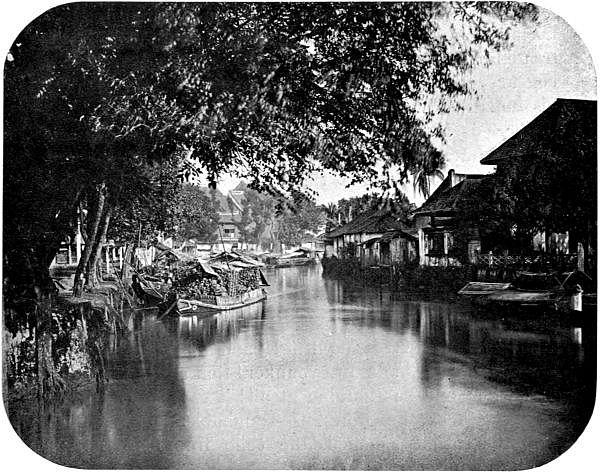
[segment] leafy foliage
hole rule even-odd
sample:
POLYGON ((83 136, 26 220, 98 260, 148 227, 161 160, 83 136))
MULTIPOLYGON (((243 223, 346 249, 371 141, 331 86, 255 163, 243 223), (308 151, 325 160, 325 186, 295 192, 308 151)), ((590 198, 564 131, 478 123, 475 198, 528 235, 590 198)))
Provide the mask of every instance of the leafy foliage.
POLYGON ((219 219, 219 215, 214 205, 214 201, 196 186, 189 184, 184 184, 173 199, 176 207, 175 218, 176 227, 178 236, 182 239, 195 239, 206 240, 210 238, 217 229, 219 219))
POLYGON ((288 246, 300 245, 306 233, 317 234, 325 223, 325 215, 320 207, 312 200, 301 195, 296 195, 294 201, 288 201, 280 204, 281 209, 277 217, 277 236, 279 241, 288 246))
POLYGON ((500 161, 495 174, 483 180, 472 195, 461 202, 457 215, 462 219, 462 230, 474 225, 484 231, 483 240, 490 248, 496 246, 506 249, 526 249, 530 246, 533 235, 539 232, 569 232, 571 241, 584 243, 586 248, 595 248, 597 206, 596 119, 595 103, 574 105, 565 103, 556 114, 545 113, 543 126, 529 129, 534 147, 526 153, 516 152, 500 161))
MULTIPOLYGON (((105 229, 128 220, 130 236, 144 206, 164 210, 146 197, 155 195, 156 182, 148 168, 171 170, 180 164, 183 175, 206 170, 212 185, 222 173, 234 172, 247 178, 252 189, 289 197, 303 191, 304 181, 313 171, 324 169, 389 187, 392 174, 401 180, 421 169, 434 170, 444 163, 434 141, 442 137, 442 130, 431 123, 436 114, 449 110, 471 89, 463 74, 483 57, 481 53, 508 45, 508 25, 534 15, 534 7, 516 3, 459 3, 455 4, 391 3, 234 3, 114 3, 71 3, 52 9, 26 27, 11 47, 5 70, 5 176, 11 176, 5 189, 5 232, 8 255, 20 255, 29 267, 47 268, 62 239, 74 230, 78 207, 99 203, 89 210, 92 264, 105 229)), ((161 182, 170 189, 178 177, 171 175, 171 184, 161 182)))

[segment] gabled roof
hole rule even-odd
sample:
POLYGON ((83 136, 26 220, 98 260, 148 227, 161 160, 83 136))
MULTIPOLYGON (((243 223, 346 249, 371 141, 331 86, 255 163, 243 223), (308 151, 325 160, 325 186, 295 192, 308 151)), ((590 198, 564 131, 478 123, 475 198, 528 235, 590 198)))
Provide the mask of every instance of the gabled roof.
POLYGON ((400 237, 404 238, 409 240, 418 241, 418 237, 415 230, 409 229, 402 230, 401 228, 396 230, 390 231, 385 232, 379 239, 380 242, 389 242, 393 239, 400 237))
POLYGON ((374 210, 368 211, 360 215, 350 222, 329 233, 324 237, 330 239, 349 234, 368 233, 382 233, 389 230, 398 229, 401 225, 397 218, 395 218, 389 210, 374 210))
POLYGON ((241 217, 240 213, 234 213, 232 214, 228 212, 227 213, 223 212, 222 212, 220 213, 219 214, 219 223, 222 224, 240 224, 241 222, 241 217))
POLYGON ((480 183, 485 179, 486 175, 469 175, 453 187, 443 186, 447 179, 436 190, 425 202, 422 206, 415 211, 414 215, 432 215, 450 213, 456 210, 460 202, 475 192, 480 183))
MULTIPOLYGON (((515 134, 482 159, 480 163, 486 165, 494 165, 509 158, 539 153, 548 147, 549 142, 562 134, 566 122, 575 123, 581 123, 580 130, 587 130, 591 121, 596 121, 597 102, 592 100, 558 99, 555 102, 515 134)), ((594 133, 597 128, 593 127, 594 133)))
POLYGON ((219 207, 219 213, 225 213, 230 214, 230 208, 228 203, 227 198, 222 192, 217 189, 212 189, 207 186, 199 186, 200 190, 205 193, 208 197, 212 199, 214 198, 217 203, 219 207))

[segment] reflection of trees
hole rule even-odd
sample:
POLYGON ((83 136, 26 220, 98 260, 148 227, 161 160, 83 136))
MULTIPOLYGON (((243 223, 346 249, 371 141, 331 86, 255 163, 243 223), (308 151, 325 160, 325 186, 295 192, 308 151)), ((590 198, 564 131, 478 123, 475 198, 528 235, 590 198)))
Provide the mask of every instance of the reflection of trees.
POLYGON ((27 415, 27 411, 19 411, 16 421, 19 426, 25 420, 29 421, 29 427, 24 427, 21 433, 26 443, 47 458, 58 463, 85 468, 163 468, 171 465, 178 451, 175 447, 188 437, 187 427, 180 415, 185 413, 186 398, 183 384, 179 374, 179 351, 177 339, 155 318, 134 315, 132 330, 128 335, 111 337, 106 346, 108 384, 99 392, 89 392, 37 410, 37 416, 33 419, 27 415))
POLYGON ((214 343, 223 342, 235 337, 254 320, 259 320, 264 318, 264 305, 262 301, 248 306, 237 309, 220 312, 205 316, 197 315, 193 315, 165 320, 164 325, 172 335, 175 335, 179 340, 190 343, 198 350, 202 351, 208 346, 214 343))
POLYGON ((585 327, 582 340, 577 331, 554 323, 516 320, 509 314, 488 319, 473 308, 452 303, 415 301, 397 301, 393 295, 383 290, 353 286, 341 280, 324 280, 324 286, 332 317, 348 324, 370 327, 382 327, 401 333, 409 331, 423 341, 424 349, 421 364, 423 383, 428 386, 438 384, 446 376, 444 372, 448 362, 472 366, 490 379, 506 384, 517 390, 559 397, 590 399, 586 395, 593 394, 595 368, 591 368, 596 353, 595 329, 585 327), (347 311, 353 309, 351 316, 347 311))

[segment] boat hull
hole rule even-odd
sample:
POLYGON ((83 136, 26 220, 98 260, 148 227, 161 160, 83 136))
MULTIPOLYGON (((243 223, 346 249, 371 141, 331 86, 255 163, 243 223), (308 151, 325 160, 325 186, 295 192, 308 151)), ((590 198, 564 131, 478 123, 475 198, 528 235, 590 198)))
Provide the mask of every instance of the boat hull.
POLYGON ((487 282, 468 282, 462 289, 458 291, 458 294, 469 297, 477 297, 488 296, 496 292, 504 290, 509 288, 511 284, 510 283, 496 282, 489 283, 487 282))
POLYGON ((177 298, 176 309, 181 313, 195 313, 207 311, 225 311, 239 308, 254 304, 267 299, 267 292, 263 289, 257 289, 235 296, 216 296, 212 298, 192 299, 187 299, 177 298))
POLYGON ((286 258, 284 259, 276 259, 274 266, 277 267, 284 267, 303 266, 315 264, 316 260, 313 258, 286 258))

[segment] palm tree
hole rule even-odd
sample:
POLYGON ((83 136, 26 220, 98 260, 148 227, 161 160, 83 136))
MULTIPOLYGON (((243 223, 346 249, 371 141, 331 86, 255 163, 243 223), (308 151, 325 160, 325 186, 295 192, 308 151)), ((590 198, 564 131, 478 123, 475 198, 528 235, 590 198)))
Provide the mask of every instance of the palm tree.
POLYGON ((431 187, 432 179, 438 178, 443 181, 445 177, 443 172, 437 168, 429 172, 423 169, 416 172, 413 176, 413 186, 415 194, 416 195, 418 191, 426 200, 430 196, 431 192, 431 187))
POLYGON ((326 216, 326 232, 330 232, 332 228, 336 227, 338 224, 338 212, 339 212, 337 204, 333 203, 328 204, 323 206, 323 210, 326 216))

